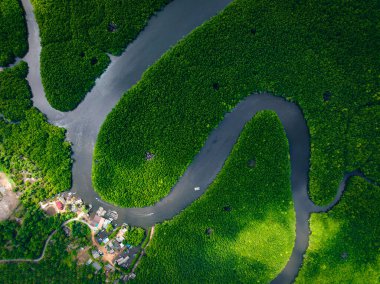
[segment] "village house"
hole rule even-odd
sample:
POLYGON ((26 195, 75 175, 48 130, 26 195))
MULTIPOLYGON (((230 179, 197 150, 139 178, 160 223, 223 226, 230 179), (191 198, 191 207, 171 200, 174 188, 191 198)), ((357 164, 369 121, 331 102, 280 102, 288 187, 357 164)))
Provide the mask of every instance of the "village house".
POLYGON ((97 272, 101 269, 101 265, 97 262, 93 262, 92 265, 96 271, 97 272))
POLYGON ((115 269, 112 265, 108 264, 105 266, 106 273, 107 272, 114 272, 115 270, 115 269))
POLYGON ((64 205, 61 201, 57 200, 55 203, 57 208, 59 211, 63 211, 64 207, 64 205))
POLYGON ((98 259, 100 256, 99 252, 96 250, 92 250, 92 252, 91 252, 94 259, 98 259))
POLYGON ((109 233, 107 233, 104 229, 100 231, 99 231, 97 235, 96 236, 96 240, 100 245, 103 241, 103 240, 107 239, 109 235, 109 233))
POLYGON ((116 262, 119 266, 123 266, 123 264, 124 264, 128 261, 130 257, 128 256, 124 257, 123 259, 123 257, 119 257, 116 261, 116 262))
POLYGON ((99 230, 102 228, 105 221, 106 220, 102 217, 96 214, 92 215, 90 215, 90 225, 95 228, 99 230))

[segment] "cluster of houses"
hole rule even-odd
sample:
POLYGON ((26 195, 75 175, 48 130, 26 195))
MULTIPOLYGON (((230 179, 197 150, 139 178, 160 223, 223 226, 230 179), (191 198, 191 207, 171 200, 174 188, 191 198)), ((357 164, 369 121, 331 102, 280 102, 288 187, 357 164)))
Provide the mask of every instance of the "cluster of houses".
POLYGON ((78 197, 74 194, 70 192, 67 192, 59 194, 52 200, 48 200, 40 203, 41 209, 45 211, 48 215, 53 215, 57 213, 67 212, 68 211, 75 213, 83 212, 86 213, 90 210, 92 206, 90 204, 87 208, 84 203, 82 199, 78 197))
MULTIPOLYGON (((80 218, 88 224, 93 232, 95 239, 93 243, 93 248, 90 252, 90 257, 86 263, 94 268, 97 274, 103 268, 106 274, 111 273, 120 268, 128 269, 131 265, 133 261, 139 253, 141 249, 140 247, 134 247, 127 243, 124 237, 129 228, 128 224, 124 224, 119 227, 115 222, 118 218, 117 212, 111 210, 107 211, 101 206, 96 212, 90 213, 92 206, 86 206, 82 200, 74 194, 70 192, 66 192, 56 196, 55 198, 40 204, 42 209, 49 215, 70 211, 77 214, 80 218)), ((124 281, 134 279, 135 275, 133 272, 122 276, 124 281)), ((68 228, 64 227, 67 231, 67 234, 70 234, 68 228)))
POLYGON ((103 229, 97 233, 96 238, 97 243, 101 245, 104 249, 104 252, 112 256, 112 265, 118 265, 119 267, 128 268, 136 255, 139 252, 140 248, 133 247, 125 241, 124 235, 128 230, 128 224, 123 224, 122 226, 112 231, 107 231, 107 229, 103 229))
POLYGON ((119 217, 118 216, 117 212, 113 211, 111 211, 107 212, 103 207, 99 207, 99 208, 96 212, 91 214, 89 217, 89 223, 92 228, 93 226, 93 230, 98 231, 104 228, 105 229, 115 220, 119 217), (104 216, 108 215, 108 218, 104 216))

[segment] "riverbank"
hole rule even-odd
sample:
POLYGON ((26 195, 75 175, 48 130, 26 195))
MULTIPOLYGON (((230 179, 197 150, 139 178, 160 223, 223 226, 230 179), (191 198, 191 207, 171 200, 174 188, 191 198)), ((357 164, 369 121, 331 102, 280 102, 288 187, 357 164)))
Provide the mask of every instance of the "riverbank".
POLYGON ((246 124, 220 172, 204 194, 171 220, 157 225, 155 237, 146 253, 136 274, 139 283, 151 283, 160 278, 160 283, 185 283, 189 282, 210 283, 231 283, 235 282, 248 283, 255 281, 262 283, 268 283, 280 273, 287 263, 292 252, 296 235, 296 219, 290 183, 290 166, 289 147, 283 126, 275 113, 270 111, 261 111, 246 124), (254 159, 255 164, 250 163, 254 159))
MULTIPOLYGON (((98 205, 103 203, 93 191, 90 174, 92 158, 92 150, 101 124, 108 113, 120 98, 121 94, 138 80, 145 68, 161 55, 168 47, 182 37, 184 32, 190 30, 207 16, 215 13, 216 3, 206 4, 195 1, 190 4, 185 1, 175 1, 153 19, 148 27, 120 58, 112 58, 113 62, 102 77, 98 81, 93 91, 89 94, 76 111, 66 114, 53 111, 46 101, 39 76, 39 50, 38 27, 34 20, 32 11, 27 11, 28 27, 31 27, 29 37, 35 43, 28 56, 28 62, 33 63, 28 76, 34 95, 34 104, 46 114, 51 122, 68 128, 67 136, 73 144, 75 164, 74 169, 73 190, 78 191, 91 203, 98 205), (160 25, 162 17, 167 20, 164 26, 160 25), (201 5, 210 5, 210 11, 201 5), (164 35, 157 39, 157 33, 164 35), (141 50, 144 50, 144 56, 141 56, 141 50)), ((232 145, 236 139, 227 137, 231 132, 227 131, 219 137, 211 135, 205 145, 204 150, 188 169, 170 195, 154 206, 140 209, 134 208, 124 209, 105 204, 104 206, 118 211, 120 219, 130 220, 132 224, 142 224, 146 227, 157 222, 171 218, 177 214, 203 193, 221 168, 232 147, 228 146, 224 147, 217 146, 213 148, 214 140, 232 145), (216 165, 207 166, 208 172, 204 170, 207 164, 202 164, 208 159, 207 152, 214 149, 217 153, 222 149, 228 153, 212 156, 218 160, 209 160, 216 165), (195 193, 193 186, 199 187, 198 181, 194 186, 188 180, 198 177, 205 186, 195 193), (184 189, 181 194, 177 189, 184 189)), ((297 237, 295 248, 296 262, 292 257, 289 266, 293 272, 298 270, 299 260, 307 246, 308 230, 308 212, 315 209, 307 198, 307 191, 310 147, 309 141, 298 144, 293 144, 289 142, 296 155, 307 155, 300 160, 306 159, 306 167, 302 162, 299 166, 306 175, 297 176, 292 174, 292 179, 298 187, 292 189, 297 212, 297 237), (297 200, 307 200, 305 207, 301 206, 297 209, 297 200)), ((252 99, 251 103, 259 107, 255 110, 268 109, 273 109, 280 114, 283 106, 291 103, 285 102, 279 103, 270 95, 260 95, 260 99, 252 99)), ((326 96, 321 108, 315 107, 319 111, 331 107, 333 114, 340 105, 333 97, 326 96)), ((244 119, 250 119, 253 114, 248 112, 251 107, 250 103, 245 102, 238 106, 247 112, 248 118, 238 111, 234 121, 240 121, 244 124, 244 119)), ((208 87, 212 87, 219 95, 223 89, 222 83, 214 87, 213 82, 206 82, 208 87)), ((291 111, 287 114, 289 120, 299 120, 304 123, 303 115, 292 117, 295 112, 291 111)), ((306 123, 301 132, 303 137, 307 137, 308 131, 306 123)), ((303 92, 313 93, 314 89, 309 86, 303 92)), ((336 120, 326 117, 326 125, 336 120)), ((299 129, 293 125, 293 129, 299 136, 299 129)), ((328 189, 334 194, 336 187, 332 187, 328 189)), ((250 34, 258 31, 249 27, 250 34)), ((240 133, 241 129, 233 133, 237 137, 240 133)), ((311 126, 311 132, 315 135, 315 129, 311 126)), ((221 129, 233 130, 232 126, 221 129)), ((286 74, 280 78, 287 78, 288 74, 285 69, 286 74)), ((284 69, 273 66, 277 71, 284 69)), ((340 131, 330 131, 338 135, 340 131)), ((284 26, 287 30, 283 35, 287 35, 288 27, 284 26)), ((263 88, 272 90, 273 86, 263 88)), ((311 97, 311 101, 320 101, 311 97)), ((326 90, 318 90, 318 94, 326 90)), ((288 65, 297 70, 296 66, 288 65)), ((220 9, 223 4, 219 1, 220 9)), ((331 172, 327 169, 326 175, 331 172)), ((235 42, 240 42, 242 37, 235 42)), ((270 45, 267 50, 272 50, 270 45)), ((300 66, 311 66, 308 64, 300 66)), ((318 153, 314 152, 318 158, 318 153)), ((285 271, 285 275, 290 271, 285 271)))

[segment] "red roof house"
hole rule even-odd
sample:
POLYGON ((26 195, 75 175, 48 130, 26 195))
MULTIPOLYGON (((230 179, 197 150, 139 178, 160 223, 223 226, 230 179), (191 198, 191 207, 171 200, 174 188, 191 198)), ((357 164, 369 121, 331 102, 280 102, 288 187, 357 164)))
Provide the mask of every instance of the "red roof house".
POLYGON ((55 202, 57 207, 59 210, 63 210, 64 206, 62 202, 58 201, 55 202))

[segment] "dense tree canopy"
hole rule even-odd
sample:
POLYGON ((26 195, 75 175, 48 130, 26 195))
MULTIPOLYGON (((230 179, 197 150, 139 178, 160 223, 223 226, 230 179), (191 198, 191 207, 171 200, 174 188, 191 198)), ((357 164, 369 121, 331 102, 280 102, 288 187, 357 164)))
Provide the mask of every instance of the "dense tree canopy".
POLYGON ((171 0, 130 0, 126 1, 114 0, 92 0, 70 1, 40 0, 32 0, 40 29, 42 49, 41 58, 41 70, 42 80, 48 101, 54 108, 64 111, 72 110, 83 100, 86 94, 93 86, 96 78, 100 76, 111 61, 107 54, 120 55, 126 45, 132 41, 146 25, 152 14, 171 0))
POLYGON ((26 25, 24 17, 24 11, 21 5, 21 1, 15 0, 1 0, 0 3, 0 66, 6 66, 14 62, 15 57, 23 57, 26 53, 28 49, 27 36, 27 32, 26 25))
MULTIPOLYGON (((38 263, 20 263, 0 264, 0 283, 9 284, 39 283, 44 284, 56 283, 69 284, 83 284, 87 283, 96 284, 105 283, 105 278, 104 273, 95 274, 94 270, 91 266, 81 265, 77 265, 75 254, 71 251, 66 250, 68 245, 77 242, 77 238, 73 237, 68 238, 61 229, 53 238, 49 245, 44 259, 38 263)), ((86 245, 90 244, 87 240, 86 245)))
POLYGON ((269 283, 285 266, 291 254, 295 239, 295 220, 290 183, 290 173, 289 150, 284 130, 277 116, 272 112, 265 111, 257 114, 245 127, 238 141, 217 178, 202 196, 172 220, 156 226, 155 234, 137 271, 137 282, 145 283, 269 283), (253 159, 257 162, 254 166, 249 162, 253 159))
POLYGON ((71 185, 71 146, 65 139, 65 130, 49 124, 43 114, 32 106, 30 89, 25 78, 29 68, 24 61, 17 65, 0 73, 0 163, 14 183, 15 188, 21 195, 22 209, 16 212, 14 217, 19 218, 0 223, 1 228, 7 228, 0 231, 0 258, 25 257, 31 257, 35 258, 39 256, 46 238, 52 231, 60 226, 63 221, 69 217, 68 215, 48 217, 39 209, 39 202, 60 192, 70 189, 71 185))
POLYGON ((310 221, 311 231, 310 245, 305 256, 305 260, 298 277, 296 283, 376 283, 380 280, 380 264, 379 260, 380 244, 380 212, 378 209, 380 202, 380 187, 371 184, 359 177, 353 177, 349 182, 346 190, 341 200, 332 210, 327 213, 319 214, 313 214, 310 221))
POLYGON ((380 180, 378 167, 380 160, 378 143, 379 119, 379 101, 380 31, 376 21, 380 16, 380 10, 376 0, 364 1, 308 1, 236 0, 221 13, 198 28, 168 52, 144 74, 142 79, 135 87, 128 91, 107 118, 101 129, 95 150, 93 176, 94 185, 101 196, 108 201, 125 206, 145 206, 156 202, 168 194, 170 190, 202 147, 211 131, 222 121, 224 114, 233 108, 243 98, 256 91, 266 91, 286 98, 297 103, 303 111, 309 127, 311 138, 310 193, 313 200, 320 204, 327 204, 334 198, 337 187, 345 171, 359 168, 376 180, 380 180), (146 152, 155 154, 154 159, 146 160, 146 152))

